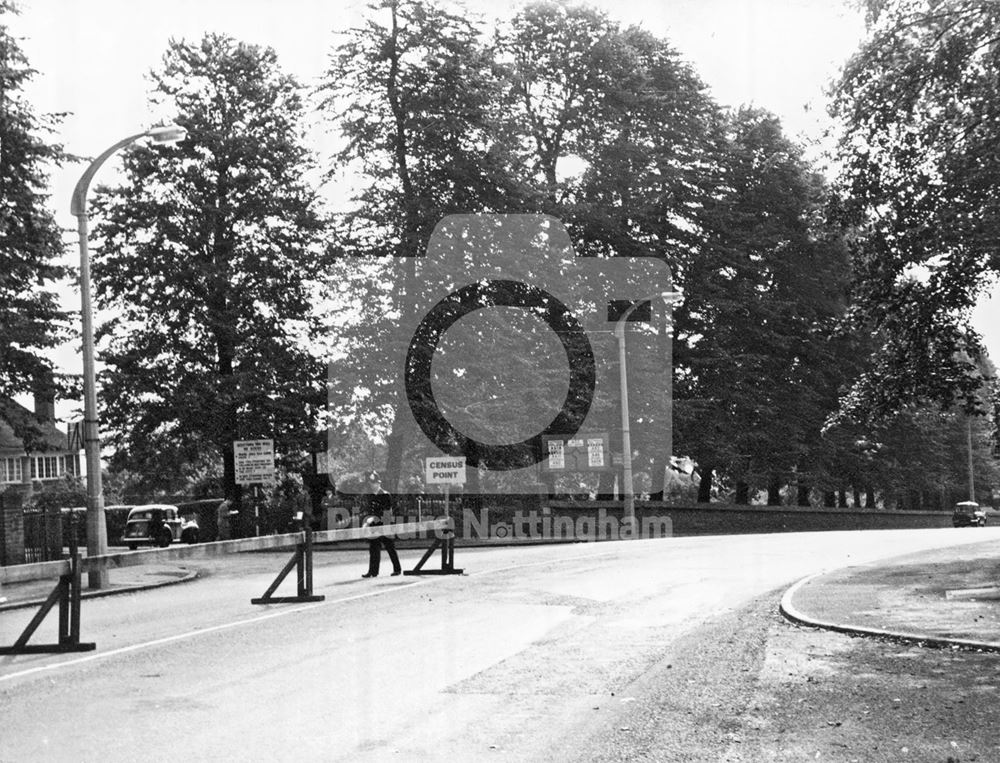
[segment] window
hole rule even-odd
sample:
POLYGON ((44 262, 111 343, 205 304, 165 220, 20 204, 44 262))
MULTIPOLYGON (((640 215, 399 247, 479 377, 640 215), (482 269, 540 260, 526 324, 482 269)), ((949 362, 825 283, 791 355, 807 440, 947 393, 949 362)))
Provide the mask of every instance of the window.
MULTIPOLYGON (((66 476, 82 476, 80 453, 69 453, 69 454, 35 456, 29 457, 30 471, 30 479, 35 480, 54 480, 66 476)), ((0 457, 0 483, 7 484, 22 482, 22 457, 18 456, 0 457)))
POLYGON ((62 457, 61 457, 64 463, 63 473, 69 476, 79 476, 81 475, 79 454, 68 454, 62 457))
POLYGON ((37 480, 43 480, 56 479, 61 476, 60 465, 61 458, 58 456, 37 456, 31 458, 31 478, 37 480))
POLYGON ((7 483, 20 483, 22 478, 21 467, 21 457, 10 457, 0 458, 0 482, 7 483))

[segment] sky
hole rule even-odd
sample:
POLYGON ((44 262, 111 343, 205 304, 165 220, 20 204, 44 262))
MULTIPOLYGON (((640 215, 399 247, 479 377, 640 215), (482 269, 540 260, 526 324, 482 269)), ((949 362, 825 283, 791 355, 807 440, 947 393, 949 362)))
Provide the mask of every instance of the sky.
MULTIPOLYGON (((38 113, 66 113, 55 138, 71 154, 93 157, 121 138, 143 131, 158 121, 147 105, 148 71, 158 67, 170 39, 198 40, 208 31, 227 33, 243 41, 274 47, 283 68, 308 86, 316 84, 326 66, 337 33, 358 23, 365 3, 333 0, 173 0, 169 3, 140 0, 19 0, 22 13, 9 23, 37 74, 27 93, 38 113)), ((810 146, 810 155, 819 157, 827 122, 823 91, 856 47, 864 32, 862 13, 845 0, 593 0, 589 2, 625 24, 637 24, 666 39, 691 63, 718 103, 730 106, 753 103, 780 116, 787 133, 810 146)), ((85 165, 74 163, 53 173, 51 202, 59 224, 75 231, 75 220, 69 213, 70 195, 85 165)), ((976 324, 993 358, 1000 358, 1000 288, 976 310, 976 324)), ((470 0, 465 7, 488 20, 512 15, 519 4, 470 0)), ((56 361, 65 372, 81 373, 82 363, 76 343, 57 352, 56 361)), ((334 149, 335 137, 314 129, 310 134, 311 147, 322 157, 334 149)), ((67 263, 79 265, 74 236, 68 233, 67 263)), ((112 159, 95 180, 95 184, 114 179, 115 165, 112 159)), ((79 310, 79 292, 66 290, 65 308, 79 310)), ((60 406, 59 416, 69 416, 69 411, 60 406)))

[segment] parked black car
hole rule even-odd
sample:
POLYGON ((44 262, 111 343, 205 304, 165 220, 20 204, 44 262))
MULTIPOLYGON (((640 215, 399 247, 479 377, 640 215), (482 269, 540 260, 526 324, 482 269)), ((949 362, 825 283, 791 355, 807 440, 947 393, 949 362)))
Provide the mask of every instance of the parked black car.
POLYGON ((130 512, 121 541, 134 551, 139 545, 153 545, 163 547, 169 546, 173 542, 197 543, 199 539, 199 526, 195 520, 187 517, 181 516, 176 506, 161 504, 152 504, 134 507, 130 512))
POLYGON ((987 523, 985 509, 981 508, 978 503, 971 501, 965 501, 957 503, 953 515, 953 527, 976 526, 985 527, 987 523))

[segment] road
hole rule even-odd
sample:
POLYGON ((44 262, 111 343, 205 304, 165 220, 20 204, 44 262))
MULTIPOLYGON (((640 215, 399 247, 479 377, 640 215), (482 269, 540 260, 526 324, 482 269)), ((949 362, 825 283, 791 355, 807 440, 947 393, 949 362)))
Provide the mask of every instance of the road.
MULTIPOLYGON (((285 559, 277 554, 255 554, 204 562, 202 578, 182 585, 83 602, 83 638, 99 644, 95 653, 0 658, 0 761, 73 760, 477 760, 710 759, 733 746, 721 717, 710 731, 699 728, 698 715, 734 702, 759 668, 779 592, 796 580, 817 571, 942 546, 1000 538, 1000 528, 975 531, 915 530, 685 538, 538 547, 457 549, 456 564, 467 571, 464 576, 362 580, 365 552, 318 552, 314 587, 328 598, 321 603, 252 606, 285 559)), ((0 640, 11 644, 32 613, 23 609, 0 616, 0 640)), ((46 623, 35 639, 53 637, 54 624, 46 623)), ((420 552, 403 551, 404 566, 412 565, 420 552)))

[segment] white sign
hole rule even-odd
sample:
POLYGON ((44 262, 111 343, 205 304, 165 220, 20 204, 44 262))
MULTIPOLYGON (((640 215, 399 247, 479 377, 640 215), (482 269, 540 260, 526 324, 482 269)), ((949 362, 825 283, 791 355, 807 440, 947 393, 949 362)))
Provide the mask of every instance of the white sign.
POLYGON ((466 458, 462 457, 427 457, 425 464, 425 478, 426 484, 438 484, 461 485, 466 483, 466 458))
POLYGON ((243 485, 270 482, 274 480, 274 454, 273 440, 234 441, 235 475, 237 484, 243 485))
POLYGON ((565 463, 564 443, 560 440, 549 440, 547 444, 549 452, 548 457, 549 469, 565 469, 565 463))
POLYGON ((317 474, 324 474, 329 473, 329 464, 332 459, 330 459, 328 451, 322 451, 314 454, 315 464, 317 474))
POLYGON ((587 471, 602 470, 608 467, 608 433, 598 433, 582 434, 563 439, 557 436, 543 436, 546 452, 546 456, 542 468, 549 471, 587 471))
POLYGON ((599 437, 597 438, 590 438, 587 440, 588 452, 588 466, 592 468, 598 468, 604 466, 604 440, 599 437))

